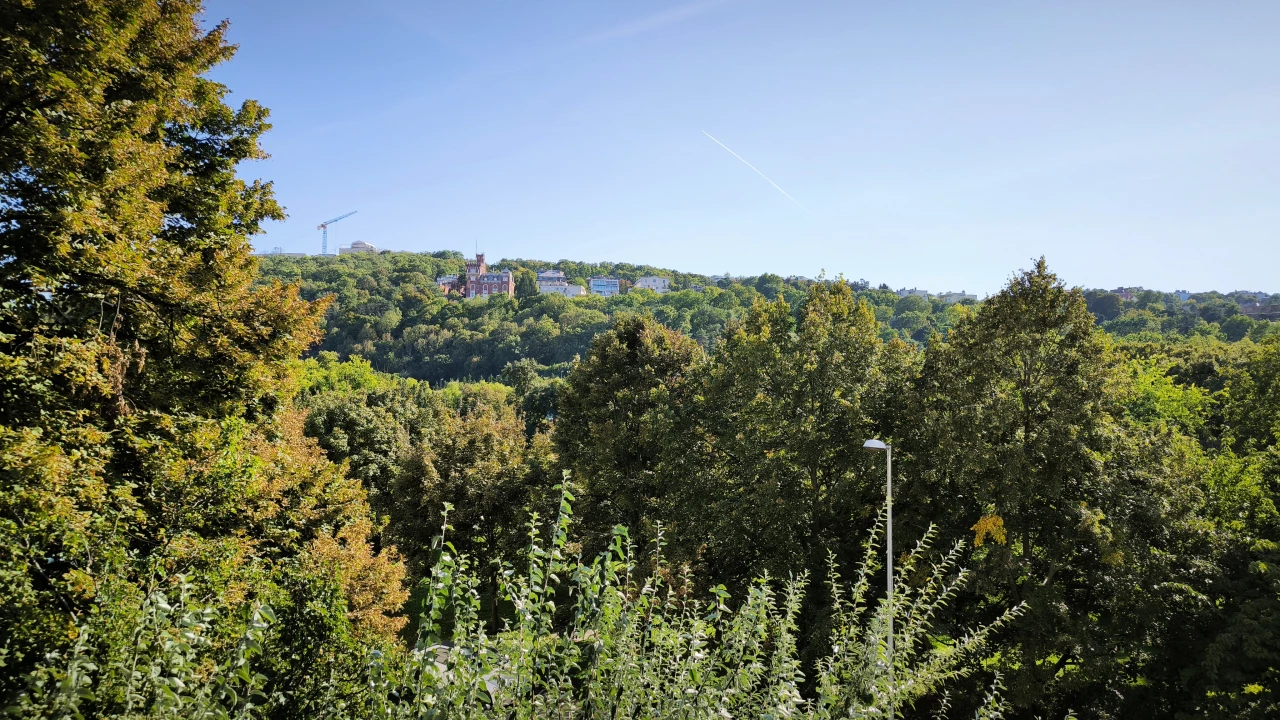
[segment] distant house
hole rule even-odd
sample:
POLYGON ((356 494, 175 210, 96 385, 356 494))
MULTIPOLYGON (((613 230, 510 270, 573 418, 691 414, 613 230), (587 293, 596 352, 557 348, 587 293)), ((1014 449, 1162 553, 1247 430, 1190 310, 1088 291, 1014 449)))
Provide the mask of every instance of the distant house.
POLYGON ((1123 300, 1128 301, 1132 301, 1136 298, 1135 294, 1128 289, 1122 287, 1112 290, 1112 293, 1118 295, 1123 300))
POLYGON ((1255 320, 1280 320, 1280 302, 1274 302, 1270 304, 1264 304, 1261 302, 1256 302, 1241 305, 1241 312, 1246 316, 1255 320))
POLYGON ((565 274, 561 271, 557 270, 545 270, 537 272, 536 282, 540 293, 553 292, 558 292, 560 286, 568 284, 565 274))
POLYGON ((485 298, 495 294, 514 295, 514 280, 512 271, 502 271, 500 272, 482 273, 477 276, 475 282, 469 284, 467 291, 467 297, 480 297, 485 298))
POLYGON ((580 285, 576 284, 571 284, 566 282, 562 285, 551 287, 545 290, 540 288, 540 292, 544 292, 561 294, 569 298, 573 298, 583 296, 587 294, 587 289, 580 285))
POLYGON ((1191 294, 1189 291, 1181 290, 1176 290, 1173 294, 1178 297, 1181 302, 1188 302, 1190 298, 1191 294))
POLYGON ((927 299, 929 298, 929 292, 915 288, 909 290, 904 288, 897 291, 897 295, 902 298, 912 296, 921 297, 927 299))
POLYGON ((670 279, 665 277, 655 276, 644 276, 635 281, 634 288, 639 289, 647 289, 659 294, 664 294, 670 290, 670 279))
POLYGON ((467 276, 463 294, 469 298, 486 298, 492 295, 503 294, 510 296, 514 296, 514 277, 512 271, 489 272, 484 254, 477 254, 473 260, 466 261, 467 276))
POLYGON ((944 292, 936 297, 943 302, 949 304, 960 302, 963 300, 977 300, 977 296, 972 294, 968 294, 963 290, 959 292, 944 292))
POLYGON ((547 270, 537 272, 537 285, 540 294, 560 294, 570 298, 580 296, 586 293, 586 289, 580 285, 568 283, 563 272, 555 270, 547 270))
POLYGON ((379 252, 375 245, 357 240, 349 245, 339 246, 339 255, 366 253, 375 254, 379 252))
POLYGON ((449 274, 437 277, 435 281, 437 286, 442 292, 447 294, 451 292, 461 292, 462 288, 457 274, 449 274))
POLYGON ((620 288, 619 279, 611 276, 593 277, 589 279, 589 290, 591 294, 606 297, 617 295, 620 293, 620 288))

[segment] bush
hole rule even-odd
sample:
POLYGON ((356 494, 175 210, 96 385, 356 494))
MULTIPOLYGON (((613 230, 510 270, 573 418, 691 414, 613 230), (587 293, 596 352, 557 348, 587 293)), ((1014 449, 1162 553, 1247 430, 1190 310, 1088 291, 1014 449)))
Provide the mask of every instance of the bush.
MULTIPOLYGON (((846 584, 832 566, 828 581, 834 599, 830 652, 818 661, 816 677, 806 686, 797 652, 797 620, 808 578, 802 575, 776 588, 768 577, 755 581, 741 605, 732 610, 724 585, 713 588, 707 601, 698 600, 685 574, 661 562, 661 531, 655 544, 653 570, 642 576, 626 530, 615 529, 611 548, 588 564, 570 558, 571 495, 566 491, 547 543, 539 534, 536 514, 529 525, 531 541, 523 574, 503 564, 501 595, 515 610, 498 632, 490 632, 481 615, 481 580, 468 558, 456 554, 442 531, 415 649, 403 659, 374 657, 370 667, 371 704, 378 718, 465 716, 554 717, 871 717, 936 695, 947 681, 971 674, 979 666, 976 656, 991 632, 1022 612, 1017 607, 989 625, 950 641, 932 635, 931 620, 965 581, 966 573, 954 569, 963 544, 958 543, 926 569, 932 532, 908 555, 897 574, 917 580, 900 584, 891 604, 872 601, 879 568, 879 530, 867 540, 865 557, 852 584, 846 584), (890 613, 894 617, 892 671, 887 650, 890 613)), ((976 717, 997 718, 1002 707, 996 681, 976 717)))
MULTIPOLYGON (((874 717, 930 698, 945 708, 946 696, 937 695, 947 681, 973 674, 988 636, 1022 612, 1016 607, 992 623, 953 640, 936 636, 930 623, 967 579, 955 566, 964 544, 958 543, 927 568, 932 531, 906 556, 892 604, 873 600, 880 575, 880 530, 872 532, 853 583, 844 582, 832 564, 827 581, 833 597, 829 653, 818 661, 816 677, 807 685, 797 653, 797 622, 807 581, 803 575, 776 586, 767 576, 756 581, 735 610, 723 585, 712 589, 706 601, 698 600, 685 574, 661 562, 661 532, 655 544, 653 571, 641 575, 627 531, 615 528, 611 548, 588 564, 570 558, 571 493, 565 491, 548 540, 543 540, 535 513, 529 523, 530 543, 522 575, 511 564, 502 564, 500 594, 513 610, 495 633, 482 615, 481 589, 487 581, 446 540, 447 518, 435 547, 439 556, 428 579, 416 646, 410 652, 370 648, 363 666, 340 662, 353 677, 325 677, 304 684, 343 690, 294 698, 271 689, 260 669, 288 659, 258 656, 274 647, 275 615, 260 603, 245 616, 239 639, 218 649, 210 640, 218 614, 190 601, 185 583, 175 604, 158 591, 143 601, 130 641, 104 651, 90 641, 97 631, 83 625, 74 649, 28 675, 29 689, 10 710, 37 716, 82 717, 82 709, 98 717, 156 717, 243 718, 289 714, 288 707, 305 701, 310 717, 426 718, 449 717, 804 717, 874 717), (889 627, 893 632, 893 654, 889 653, 889 627)), ((996 678, 975 718, 998 718, 1003 707, 996 678)))

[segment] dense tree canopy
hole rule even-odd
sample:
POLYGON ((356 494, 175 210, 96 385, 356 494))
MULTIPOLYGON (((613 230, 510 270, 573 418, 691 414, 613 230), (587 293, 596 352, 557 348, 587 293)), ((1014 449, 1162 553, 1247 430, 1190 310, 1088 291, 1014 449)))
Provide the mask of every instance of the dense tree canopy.
POLYGON ((194 0, 0 3, 0 607, 0 706, 13 716, 314 718, 674 716, 933 716, 936 710, 977 717, 1271 718, 1280 710, 1280 324, 1262 319, 1253 293, 1179 295, 1136 289, 1111 292, 1070 288, 1040 261, 981 303, 924 298, 836 278, 708 277, 620 263, 500 261, 516 275, 516 295, 468 301, 441 293, 434 278, 463 270, 460 252, 252 258, 248 239, 282 213, 268 183, 241 180, 245 161, 259 158, 267 111, 250 100, 233 109, 208 71, 231 55, 223 25, 204 29, 194 0), (884 458, 860 447, 873 436, 893 445, 895 474, 894 601, 881 590, 884 458), (611 273, 629 290, 612 298, 537 294, 534 272, 554 267, 575 282, 611 273), (670 278, 667 294, 629 287, 644 274, 670 278))
POLYGON ((231 54, 222 25, 205 32, 197 23, 198 2, 109 2, 4 3, 0 18, 0 323, 0 631, 4 641, 0 691, 16 712, 32 712, 62 680, 67 652, 101 670, 85 715, 106 716, 161 697, 161 688, 132 674, 138 663, 153 662, 146 628, 163 626, 175 606, 217 601, 220 618, 200 635, 213 657, 233 650, 264 602, 278 609, 272 656, 259 687, 280 697, 317 693, 321 676, 342 666, 334 651, 358 638, 384 643, 400 628, 404 570, 393 550, 376 553, 365 543, 370 527, 364 487, 328 461, 303 434, 301 417, 287 406, 287 363, 317 338, 324 303, 307 303, 291 285, 257 285, 248 240, 266 219, 282 217, 268 184, 238 179, 237 164, 262 156, 257 139, 267 128, 266 111, 251 100, 234 109, 222 103, 227 90, 203 75, 231 54))

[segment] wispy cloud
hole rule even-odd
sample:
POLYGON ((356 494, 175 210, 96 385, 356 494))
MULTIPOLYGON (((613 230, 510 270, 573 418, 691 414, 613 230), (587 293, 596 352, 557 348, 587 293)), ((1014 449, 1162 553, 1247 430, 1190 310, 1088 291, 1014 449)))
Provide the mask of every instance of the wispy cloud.
POLYGON ((806 207, 794 198, 776 183, 773 181, 762 172, 735 152, 706 131, 701 131, 708 137, 746 165, 755 172, 767 181, 781 193, 797 206, 806 212, 810 212, 806 207))
POLYGON ((607 30, 582 38, 583 44, 594 44, 643 34, 684 21, 726 4, 731 0, 698 0, 700 1, 677 6, 662 12, 628 22, 607 30))

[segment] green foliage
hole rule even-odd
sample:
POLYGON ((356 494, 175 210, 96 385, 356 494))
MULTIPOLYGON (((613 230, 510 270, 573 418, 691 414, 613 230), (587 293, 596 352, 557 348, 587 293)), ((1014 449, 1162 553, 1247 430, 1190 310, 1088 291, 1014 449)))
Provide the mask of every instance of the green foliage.
MULTIPOLYGON (((713 588, 707 601, 697 600, 692 586, 661 562, 661 535, 655 540, 654 569, 646 574, 636 565, 626 530, 615 529, 611 547, 588 564, 572 559, 569 546, 571 494, 566 493, 548 539, 539 534, 536 515, 530 526, 527 565, 503 567, 500 592, 515 610, 496 634, 485 627, 479 597, 483 582, 468 559, 445 542, 433 570, 416 648, 405 660, 375 658, 370 672, 373 717, 388 718, 452 716, 577 717, 872 717, 937 698, 947 682, 972 674, 988 638, 1018 615, 1015 608, 990 624, 951 641, 931 636, 931 621, 966 578, 955 567, 959 545, 929 568, 924 566, 928 540, 905 556, 904 577, 920 566, 928 580, 917 585, 904 584, 892 603, 874 602, 878 534, 869 543, 853 584, 845 584, 833 568, 829 575, 835 603, 830 644, 833 650, 820 661, 821 675, 806 698, 796 652, 798 615, 807 581, 803 575, 775 588, 768 578, 752 583, 739 607, 731 608, 725 587, 713 588), (892 664, 886 650, 889 614, 895 618, 892 664)), ((976 718, 999 718, 1003 705, 994 687, 976 718)))
POLYGON ((1193 437, 1198 435, 1203 428, 1211 397, 1204 389, 1194 386, 1180 386, 1169 373, 1173 363, 1162 363, 1155 360, 1133 360, 1122 376, 1117 377, 1117 382, 1128 384, 1123 389, 1117 388, 1118 399, 1123 403, 1126 416, 1132 420, 1141 423, 1168 423, 1175 426, 1183 433, 1193 437))
POLYGON ((1240 448, 1273 446, 1280 442, 1280 337, 1272 336, 1264 341, 1256 352, 1230 375, 1224 391, 1227 399, 1225 416, 1229 438, 1240 448))
MULTIPOLYGON (((324 304, 303 301, 295 286, 256 282, 248 241, 265 220, 283 217, 267 183, 241 181, 237 165, 263 156, 258 144, 268 113, 251 100, 234 109, 223 103, 228 91, 206 75, 232 53, 222 24, 206 32, 198 23, 199 2, 68 2, 4 4, 0 11, 0 104, 5 110, 0 129, 0 602, 1 702, 40 707, 57 716, 182 715, 188 701, 242 716, 257 681, 242 677, 233 647, 260 642, 252 609, 307 575, 338 587, 328 609, 352 632, 385 638, 404 571, 391 552, 375 553, 367 545, 368 509, 363 488, 326 461, 301 433, 301 418, 288 409, 289 365, 318 335, 324 304), (373 581, 342 582, 342 553, 367 558, 373 581), (191 587, 166 596, 202 599, 173 605, 155 591, 182 575, 191 587), (345 542, 344 552, 317 553, 337 536, 345 542), (204 608, 215 605, 224 622, 212 622, 204 608)), ((288 661, 278 657, 262 669, 270 684, 288 661)), ((333 639, 312 628, 317 643, 333 639)))
POLYGON ((1098 682, 1128 682, 1117 660, 1139 651, 1139 645, 1125 645, 1127 633, 1105 628, 1103 617, 1117 621, 1138 610, 1127 607, 1127 587, 1142 580, 1142 566, 1134 562, 1152 552, 1132 529, 1148 519, 1133 514, 1151 506, 1149 480, 1137 481, 1117 445, 1112 404, 1106 394, 1110 375, 1106 344, 1078 291, 1067 290, 1040 262, 1035 269, 1015 277, 1005 291, 987 300, 978 312, 957 324, 945 342, 930 346, 922 369, 920 431, 907 448, 927 469, 928 500, 919 497, 921 518, 937 517, 957 532, 983 518, 998 518, 1008 540, 987 544, 979 555, 980 607, 998 599, 997 606, 1026 602, 1029 614, 1014 632, 998 664, 1007 672, 1013 701, 1054 715, 1087 704, 1075 683, 1084 674, 1098 682))
POLYGON ((1159 318, 1149 310, 1129 310, 1113 320, 1103 323, 1104 329, 1113 334, 1119 336, 1137 335, 1143 333, 1151 333, 1158 334, 1161 329, 1161 323, 1159 318))
POLYGON ((516 298, 521 300, 532 297, 538 294, 539 290, 537 284, 537 276, 534 271, 526 268, 520 268, 514 272, 515 284, 514 290, 516 298))
POLYGON ((894 316, 896 317, 911 312, 920 313, 927 316, 932 310, 931 304, 925 298, 913 295, 908 295, 899 299, 894 305, 894 316))
POLYGON ((388 532, 416 572, 425 572, 434 558, 432 547, 433 527, 423 521, 447 504, 459 508, 454 520, 467 531, 464 549, 487 560, 499 554, 513 555, 521 545, 521 519, 529 509, 543 508, 549 500, 543 495, 549 490, 550 440, 543 434, 527 437, 513 407, 505 403, 464 402, 462 411, 443 415, 437 436, 432 442, 415 445, 400 465, 395 482, 388 532))
POLYGON ((1070 290, 1040 262, 980 305, 948 304, 824 278, 710 278, 627 264, 510 260, 518 296, 461 301, 441 295, 434 278, 463 271, 459 252, 252 259, 248 242, 266 220, 283 217, 268 183, 240 180, 241 162, 259 158, 267 111, 250 100, 233 109, 208 72, 231 55, 223 26, 201 29, 198 2, 65 1, 0 6, 0 554, 0 701, 12 716, 253 718, 502 716, 879 717, 948 710, 999 718, 1006 696, 1018 716, 1266 718, 1280 714, 1280 324, 1243 315, 1254 293, 1177 295, 1070 290), (870 436, 894 443, 897 587, 892 608, 874 593, 883 466, 859 447, 870 436), (534 271, 553 267, 580 283, 592 275, 671 277, 673 292, 575 298, 537 294, 534 271), (426 602, 417 644, 404 646, 406 575, 426 602), (571 525, 565 476, 583 496, 584 523, 571 525), (464 531, 446 544, 434 519, 443 507, 464 531), (955 568, 972 533, 975 583, 955 568), (535 517, 560 506, 547 542, 535 517), (833 571, 862 561, 851 585, 833 571), (978 667, 1002 673, 994 687, 975 675, 978 667), (648 541, 638 552, 620 522, 648 541))
MULTIPOLYGON (((305 299, 333 298, 333 304, 325 317, 326 333, 319 351, 366 359, 377 369, 434 383, 497 378, 509 364, 529 359, 543 368, 562 368, 589 351, 594 338, 624 314, 643 314, 710 349, 733 322, 742 318, 757 298, 784 299, 794 308, 801 306, 811 285, 845 283, 784 278, 767 274, 755 278, 725 279, 715 286, 706 278, 643 266, 607 263, 589 265, 567 261, 502 260, 493 267, 512 269, 517 277, 516 302, 504 296, 465 301, 445 299, 429 280, 435 274, 460 273, 460 263, 434 254, 389 253, 381 255, 293 258, 262 257, 262 281, 297 282, 305 299), (663 294, 640 290, 606 298, 591 296, 569 299, 556 294, 537 295, 534 271, 555 268, 572 279, 608 273, 630 281, 647 274, 673 277, 673 291, 663 294)), ((898 337, 923 343, 934 329, 944 331, 952 325, 957 306, 936 305, 917 297, 902 299, 888 290, 865 290, 856 294, 876 307, 877 319, 886 329, 891 323, 898 337), (906 308, 894 319, 894 306, 906 308)))
POLYGON ((1254 303, 1259 297, 1251 293, 1233 293, 1227 297, 1215 292, 1197 294, 1184 301, 1177 295, 1139 289, 1131 300, 1126 300, 1113 292, 1090 290, 1084 293, 1088 309, 1105 329, 1117 336, 1145 335, 1154 337, 1160 335, 1175 339, 1203 336, 1221 336, 1230 342, 1236 342, 1256 334, 1255 340, 1265 336, 1274 324, 1265 320, 1256 321, 1242 314, 1241 305, 1254 303))
MULTIPOLYGON (((814 283, 800 307, 760 301, 706 355, 670 352, 681 345, 652 321, 636 320, 607 332, 568 378, 555 428, 561 459, 587 493, 584 542, 620 518, 642 528, 670 527, 669 554, 691 566, 695 583, 746 589, 755 570, 817 572, 830 551, 847 563, 882 491, 883 473, 859 447, 866 437, 895 438, 902 534, 918 538, 933 518, 949 540, 974 535, 979 576, 972 590, 957 595, 958 613, 938 620, 945 627, 1025 603, 1027 613, 1007 630, 991 663, 1003 670, 1018 711, 1058 717, 1069 710, 1152 718, 1195 706, 1206 712, 1267 714, 1272 681, 1264 668, 1271 655, 1254 644, 1243 654, 1215 648, 1245 647, 1242 626, 1270 638, 1272 545, 1274 493, 1260 448, 1274 453, 1273 346, 1151 333, 1115 344, 1096 326, 1082 293, 1068 289, 1040 263, 976 309, 951 305, 933 316, 950 327, 924 350, 883 335, 872 307, 892 309, 897 295, 814 283), (1239 462, 1217 454, 1225 439, 1251 455, 1239 462), (1214 656, 1200 664, 1188 647, 1214 656)), ((798 616, 801 666, 816 671, 832 598, 811 592, 798 616)), ((978 706, 977 688, 968 687, 955 700, 966 712, 978 706)))
POLYGON ((29 687, 17 695, 8 713, 34 717, 101 718, 249 718, 269 700, 264 692, 268 678, 255 670, 255 658, 261 655, 267 627, 276 618, 269 607, 257 605, 248 610, 240 637, 229 647, 220 648, 215 645, 213 627, 219 620, 217 608, 192 603, 192 585, 181 581, 175 602, 158 590, 145 598, 130 622, 126 645, 108 649, 107 659, 95 661, 95 647, 103 618, 96 615, 91 623, 78 628, 76 642, 66 653, 50 653, 31 675, 29 687))
POLYGON ((693 342, 646 317, 630 314, 617 319, 612 328, 595 339, 590 354, 571 371, 559 401, 555 438, 561 466, 583 479, 588 521, 599 537, 615 524, 625 524, 649 534, 650 505, 669 491, 655 472, 672 445, 680 443, 670 409, 689 397, 689 375, 702 358, 702 350, 693 342))
POLYGON ((682 428, 675 447, 696 451, 704 460, 693 482, 686 483, 680 506, 686 511, 677 533, 690 548, 699 547, 712 575, 727 581, 746 579, 758 567, 779 575, 802 568, 820 573, 828 552, 835 551, 841 562, 850 562, 857 535, 848 525, 866 527, 882 490, 883 478, 875 472, 873 458, 860 450, 864 439, 885 433, 883 408, 893 403, 894 390, 902 387, 911 349, 896 340, 886 345, 876 336, 877 326, 869 306, 842 285, 815 285, 796 315, 784 300, 757 303, 744 321, 727 332, 701 377, 695 416, 682 428), (698 445, 689 449, 690 437, 699 439, 698 445))

